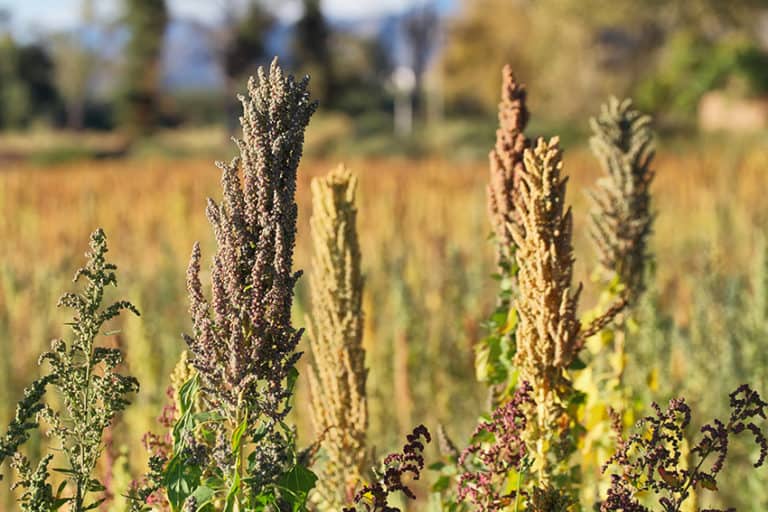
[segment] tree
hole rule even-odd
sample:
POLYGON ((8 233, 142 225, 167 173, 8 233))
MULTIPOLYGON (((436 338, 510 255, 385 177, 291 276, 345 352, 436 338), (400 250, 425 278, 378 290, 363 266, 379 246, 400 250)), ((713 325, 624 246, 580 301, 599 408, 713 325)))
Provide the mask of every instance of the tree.
MULTIPOLYGON (((56 35, 53 39, 53 45, 52 49, 56 63, 56 75, 57 83, 65 105, 67 128, 74 130, 83 129, 85 113, 85 107, 88 96, 96 55, 85 46, 79 36, 79 31, 56 35)), ((92 26, 94 19, 94 9, 93 0, 82 0, 82 19, 83 25, 86 29, 92 26)))
POLYGON ((45 117, 53 121, 60 107, 59 95, 54 83, 55 64, 43 46, 36 43, 19 45, 9 36, 0 36, 0 126, 17 128, 27 126, 33 119, 45 117))
POLYGON ((416 9, 405 19, 404 26, 405 37, 410 51, 410 60, 415 79, 415 86, 412 93, 413 110, 418 115, 423 114, 424 84, 424 78, 429 57, 434 47, 439 24, 439 17, 433 6, 426 5, 416 9))
POLYGON ((238 10, 233 0, 228 0, 225 4, 225 24, 218 44, 220 58, 225 79, 225 83, 227 103, 227 121, 228 131, 232 132, 236 127, 236 121, 240 107, 236 99, 240 82, 250 69, 266 57, 266 36, 273 26, 275 20, 259 0, 249 0, 244 10, 238 10))
POLYGON ((0 127, 6 128, 19 126, 23 124, 30 107, 30 103, 27 92, 17 73, 18 65, 18 52, 15 43, 11 37, 7 35, 0 40, 0 127))
POLYGON ((320 0, 302 0, 303 8, 303 14, 296 24, 293 48, 293 55, 298 68, 312 76, 314 93, 322 104, 332 104, 336 90, 336 75, 330 47, 331 29, 327 23, 321 8, 320 0))
POLYGON ((10 13, 8 9, 4 7, 0 7, 0 31, 4 34, 9 31, 9 26, 11 17, 10 13))
POLYGON ((391 97, 386 88, 394 67, 388 51, 378 38, 338 31, 334 36, 331 48, 334 65, 333 88, 333 108, 354 116, 384 110, 391 108, 391 97))
POLYGON ((130 32, 130 38, 126 48, 126 57, 122 97, 122 121, 129 134, 133 136, 150 134, 157 126, 160 119, 159 115, 162 54, 165 30, 169 19, 168 9, 164 0, 125 0, 125 10, 124 21, 130 32))
MULTIPOLYGON (((681 32, 695 33, 694 40, 703 40, 718 44, 738 33, 744 33, 754 40, 761 7, 766 0, 648 0, 641 2, 622 0, 607 2, 600 0, 466 0, 462 12, 450 25, 441 59, 445 97, 449 105, 490 113, 496 105, 497 86, 494 79, 504 64, 511 64, 513 69, 537 94, 531 97, 531 108, 538 118, 581 118, 585 111, 596 109, 595 99, 611 94, 625 96, 636 94, 638 85, 655 75, 664 52, 670 47, 681 32)), ((687 75, 678 85, 684 88, 692 77, 687 75)))

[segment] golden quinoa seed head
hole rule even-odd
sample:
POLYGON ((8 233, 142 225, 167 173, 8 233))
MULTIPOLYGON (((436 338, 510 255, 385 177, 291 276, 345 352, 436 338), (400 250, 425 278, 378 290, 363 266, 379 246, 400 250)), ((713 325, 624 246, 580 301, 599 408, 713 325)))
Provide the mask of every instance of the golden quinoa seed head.
POLYGON ((525 164, 516 196, 516 206, 519 222, 511 226, 512 237, 517 247, 515 255, 519 268, 518 279, 520 295, 515 302, 519 317, 516 363, 521 370, 521 378, 549 391, 558 384, 563 370, 573 361, 578 351, 580 324, 576 313, 580 288, 573 290, 571 286, 574 259, 571 239, 572 229, 571 211, 565 207, 565 199, 567 178, 562 175, 562 155, 557 137, 548 142, 539 138, 534 148, 524 151, 525 164))
POLYGON ((324 177, 314 179, 311 185, 313 204, 313 212, 310 222, 313 251, 310 285, 312 304, 308 332, 314 363, 307 372, 310 386, 312 420, 326 456, 313 498, 320 510, 340 510, 349 500, 366 467, 366 435, 368 420, 366 385, 365 351, 362 346, 363 324, 362 302, 363 294, 363 279, 360 263, 360 252, 356 228, 356 212, 355 202, 357 179, 348 169, 340 166, 324 177))

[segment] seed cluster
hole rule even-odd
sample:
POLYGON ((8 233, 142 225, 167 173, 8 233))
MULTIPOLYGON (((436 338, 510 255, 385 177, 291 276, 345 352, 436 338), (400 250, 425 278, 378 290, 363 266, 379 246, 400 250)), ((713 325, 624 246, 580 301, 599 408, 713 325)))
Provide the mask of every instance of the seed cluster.
POLYGON ((651 166, 654 155, 654 147, 650 116, 644 115, 633 107, 631 100, 620 101, 613 97, 601 109, 601 115, 590 120, 593 134, 589 144, 606 175, 598 180, 596 188, 589 194, 592 204, 589 220, 589 230, 603 274, 609 280, 616 275, 632 297, 637 297, 644 289, 645 267, 648 257, 646 245, 652 228, 653 218, 650 209, 650 186, 654 177, 651 166))
POLYGON ((431 436, 427 428, 423 425, 419 425, 407 437, 407 442, 404 446, 401 453, 393 453, 384 458, 382 469, 378 473, 378 478, 372 484, 364 486, 354 497, 355 506, 344 508, 342 512, 400 512, 400 509, 393 507, 388 504, 389 495, 400 492, 410 499, 415 499, 416 495, 407 483, 408 479, 419 480, 425 465, 424 454, 425 444, 431 442, 431 436))
POLYGON ((614 429, 618 435, 617 450, 602 468, 606 472, 613 464, 621 470, 611 475, 611 485, 607 498, 601 505, 601 511, 629 510, 640 512, 648 510, 638 502, 637 493, 648 490, 656 495, 664 512, 679 511, 681 505, 697 487, 717 491, 717 478, 723 468, 728 453, 731 437, 746 432, 750 432, 759 451, 754 467, 762 467, 768 456, 768 439, 759 425, 767 419, 768 405, 759 394, 747 385, 742 385, 730 394, 730 417, 726 422, 718 419, 701 427, 701 437, 689 452, 696 459, 690 468, 682 462, 685 431, 691 422, 692 412, 684 399, 672 399, 665 411, 653 402, 654 415, 643 418, 638 424, 637 431, 625 439, 621 433, 621 423, 616 414, 614 421, 614 429))
POLYGON ((308 332, 314 363, 307 374, 310 386, 312 420, 325 456, 316 491, 317 506, 324 510, 339 510, 354 493, 355 486, 361 480, 366 468, 366 448, 365 443, 368 418, 366 383, 365 352, 362 345, 363 327, 362 297, 363 291, 359 243, 357 237, 355 200, 357 180, 347 168, 338 167, 326 176, 312 181, 313 213, 310 223, 313 245, 313 258, 310 279, 312 306, 308 332))
POLYGON ((483 512, 501 511, 513 503, 519 491, 508 491, 504 485, 510 473, 521 470, 528 452, 525 437, 525 433, 529 419, 534 415, 535 403, 531 395, 532 387, 525 381, 517 389, 511 400, 493 412, 491 421, 480 423, 473 436, 473 442, 460 455, 459 464, 468 470, 461 474, 458 481, 458 498, 460 502, 466 501, 472 503, 474 509, 483 512))
POLYGON ((518 221, 515 213, 514 192, 519 183, 524 166, 523 159, 524 151, 531 146, 531 141, 523 134, 530 116, 526 103, 527 92, 525 86, 517 81, 509 65, 504 67, 501 91, 501 99, 498 110, 499 127, 496 133, 496 144, 489 154, 490 172, 489 183, 487 191, 489 215, 496 239, 497 259, 500 263, 509 261, 512 257, 512 238, 509 225, 518 221))
POLYGON ((291 76, 285 77, 275 60, 267 73, 263 68, 248 83, 249 98, 240 97, 244 110, 241 119, 243 138, 236 141, 241 156, 229 164, 219 163, 222 173, 223 201, 219 204, 210 199, 206 212, 216 237, 217 247, 211 271, 212 298, 210 302, 205 298, 200 278, 201 252, 198 243, 194 247, 187 275, 194 335, 185 337, 190 350, 190 360, 201 376, 203 389, 209 401, 222 406, 234 417, 239 409, 246 407, 255 420, 266 421, 269 428, 286 417, 289 411, 290 390, 287 382, 299 357, 295 350, 302 332, 292 326, 290 317, 294 286, 300 274, 292 269, 296 231, 297 209, 295 194, 297 170, 302 151, 305 128, 317 105, 308 98, 307 79, 297 82, 291 76))
POLYGON ((520 368, 522 379, 529 382, 537 389, 549 393, 561 383, 563 370, 569 366, 577 353, 580 324, 576 314, 580 288, 573 290, 571 284, 573 271, 572 218, 570 208, 566 209, 565 200, 567 178, 562 175, 562 157, 558 139, 554 138, 548 142, 540 138, 532 150, 527 150, 516 205, 520 221, 513 228, 512 233, 517 249, 515 256, 520 270, 518 276, 520 295, 515 302, 519 317, 515 363, 520 368))

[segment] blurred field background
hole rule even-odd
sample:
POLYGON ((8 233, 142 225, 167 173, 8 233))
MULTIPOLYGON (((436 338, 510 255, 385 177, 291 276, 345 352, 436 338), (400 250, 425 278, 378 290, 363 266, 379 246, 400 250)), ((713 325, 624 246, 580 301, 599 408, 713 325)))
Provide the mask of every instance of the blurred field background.
MULTIPOLYGON (((309 72, 322 107, 310 125, 298 192, 300 215, 297 267, 309 270, 309 180, 343 161, 360 176, 359 227, 366 281, 366 335, 372 415, 369 441, 381 453, 395 447, 415 423, 443 424, 457 440, 466 439, 485 407, 485 387, 475 381, 473 344, 482 337, 497 293, 485 202, 486 156, 493 142, 501 66, 508 61, 529 88, 533 135, 562 135, 574 211, 578 280, 585 282, 586 306, 595 302, 589 276, 595 260, 586 236, 587 191, 601 171, 587 149, 588 121, 609 94, 634 96, 638 105, 655 116, 659 139, 653 206, 658 215, 652 240, 656 276, 643 305, 639 330, 629 341, 628 379, 646 400, 685 395, 704 420, 727 410, 727 393, 744 381, 768 393, 768 102, 768 2, 757 0, 616 1, 610 6, 589 0, 380 1, 361 12, 341 1, 188 2, 153 0, 40 2, 67 14, 57 21, 14 0, 0 2, 0 184, 0 425, 8 421, 23 388, 37 371, 36 359, 52 338, 64 334, 67 317, 55 307, 83 258, 89 232, 99 225, 108 233, 112 259, 119 265, 119 295, 136 303, 144 316, 125 320, 112 342, 126 350, 129 370, 143 385, 113 441, 116 451, 128 450, 133 477, 144 468, 141 434, 153 428, 164 402, 168 376, 184 346, 180 334, 191 330, 183 276, 193 241, 201 240, 204 258, 213 254, 213 238, 204 216, 205 197, 220 197, 214 159, 230 159, 235 149, 227 140, 238 109, 227 99, 244 89, 245 77, 275 54, 295 73, 309 72)), ((736 454, 725 496, 740 510, 768 508, 765 479, 738 474, 749 454, 736 454)), ((303 385, 294 410, 302 444, 313 441, 303 385)), ((301 279, 295 321, 304 326, 308 283, 301 279)), ((0 494, 0 509, 14 509, 4 487, 0 494)))

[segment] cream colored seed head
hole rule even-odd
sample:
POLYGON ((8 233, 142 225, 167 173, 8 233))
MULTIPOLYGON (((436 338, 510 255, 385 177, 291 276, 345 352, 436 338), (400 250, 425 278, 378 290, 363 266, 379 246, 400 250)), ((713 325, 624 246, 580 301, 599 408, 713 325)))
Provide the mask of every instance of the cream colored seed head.
POLYGON ((325 463, 321 468, 314 500, 321 510, 340 510, 363 473, 366 463, 365 439, 368 421, 367 415, 365 354, 362 344, 363 324, 362 303, 363 281, 360 265, 360 254, 356 228, 356 209, 354 205, 357 180, 345 167, 338 167, 325 177, 314 179, 311 185, 313 201, 313 213, 310 223, 314 253, 310 281, 312 304, 308 332, 314 363, 309 372, 312 420, 326 457, 325 463))
POLYGON ((574 258, 571 242, 572 223, 570 209, 565 209, 566 178, 562 176, 562 159, 557 137, 548 142, 539 138, 534 148, 525 151, 524 166, 516 199, 517 223, 511 226, 511 232, 517 248, 515 256, 519 267, 518 277, 520 294, 516 302, 519 319, 517 334, 517 350, 515 362, 521 370, 521 378, 530 382, 536 388, 542 388, 547 392, 559 383, 563 371, 571 362, 577 353, 580 325, 576 315, 579 290, 571 291, 571 284, 574 258))

